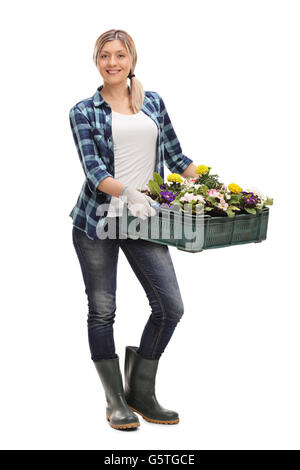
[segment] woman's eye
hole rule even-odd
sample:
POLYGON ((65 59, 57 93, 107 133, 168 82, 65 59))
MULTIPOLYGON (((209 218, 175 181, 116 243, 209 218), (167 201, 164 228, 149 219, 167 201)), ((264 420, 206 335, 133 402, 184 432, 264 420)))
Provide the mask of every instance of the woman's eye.
MULTIPOLYGON (((107 55, 102 55, 99 57, 103 58, 108 56, 107 55)), ((120 54, 119 57, 122 56, 120 57, 125 57, 125 55, 120 54)))

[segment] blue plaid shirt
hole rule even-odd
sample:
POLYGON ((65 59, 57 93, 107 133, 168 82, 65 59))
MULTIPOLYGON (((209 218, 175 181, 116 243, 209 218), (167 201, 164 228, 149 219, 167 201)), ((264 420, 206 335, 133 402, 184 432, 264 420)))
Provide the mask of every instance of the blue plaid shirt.
MULTIPOLYGON (((69 215, 73 220, 73 225, 85 232, 88 237, 93 240, 98 239, 97 232, 105 220, 105 212, 99 215, 99 205, 109 203, 112 196, 96 188, 102 180, 109 176, 114 177, 114 154, 112 136, 112 114, 110 106, 103 98, 99 92, 104 86, 100 85, 93 96, 76 103, 69 112, 70 125, 80 161, 86 177, 75 205, 69 215)), ((181 147, 172 125, 162 98, 157 92, 145 91, 144 101, 141 110, 153 120, 158 128, 158 136, 157 140, 155 170, 164 180, 164 161, 171 172, 181 174, 193 161, 183 154, 181 147)))

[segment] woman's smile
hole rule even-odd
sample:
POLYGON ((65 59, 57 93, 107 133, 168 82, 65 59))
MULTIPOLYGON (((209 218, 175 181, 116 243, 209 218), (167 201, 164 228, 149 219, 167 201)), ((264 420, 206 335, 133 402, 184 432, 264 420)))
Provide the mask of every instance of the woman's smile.
POLYGON ((107 70, 107 73, 110 75, 114 75, 118 74, 121 70, 107 70))

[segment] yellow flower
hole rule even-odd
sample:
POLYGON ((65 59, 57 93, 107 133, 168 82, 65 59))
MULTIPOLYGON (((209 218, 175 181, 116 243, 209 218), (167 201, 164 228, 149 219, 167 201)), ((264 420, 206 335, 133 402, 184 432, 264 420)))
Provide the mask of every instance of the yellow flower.
POLYGON ((209 172, 209 167, 205 165, 198 165, 195 170, 197 174, 203 175, 204 174, 205 174, 209 172))
POLYGON ((167 180, 170 182, 175 182, 179 183, 183 182, 183 180, 180 175, 176 173, 171 173, 173 174, 168 175, 167 180))
POLYGON ((242 188, 238 185, 234 183, 232 183, 228 185, 228 188, 230 192, 235 193, 236 193, 236 194, 241 192, 242 190, 242 188))

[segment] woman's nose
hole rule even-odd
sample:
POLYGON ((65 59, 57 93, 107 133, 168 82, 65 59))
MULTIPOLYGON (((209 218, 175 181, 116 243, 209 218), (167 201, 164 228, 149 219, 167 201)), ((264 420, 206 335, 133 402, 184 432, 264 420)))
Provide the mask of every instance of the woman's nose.
POLYGON ((117 60, 113 57, 111 57, 110 61, 109 59, 109 64, 112 65, 116 65, 117 64, 117 60))

